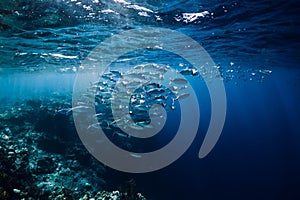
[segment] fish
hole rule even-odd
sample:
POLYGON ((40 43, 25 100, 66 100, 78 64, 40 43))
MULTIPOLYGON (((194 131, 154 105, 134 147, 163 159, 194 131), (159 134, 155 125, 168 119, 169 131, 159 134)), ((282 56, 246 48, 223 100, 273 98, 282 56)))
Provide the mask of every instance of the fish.
POLYGON ((171 83, 172 82, 176 84, 181 84, 179 85, 183 84, 187 84, 188 82, 186 79, 182 78, 174 78, 176 79, 171 79, 171 83))
POLYGON ((129 120, 123 117, 122 118, 118 120, 118 121, 117 123, 115 119, 114 121, 110 123, 110 126, 114 128, 118 128, 122 127, 128 123, 129 121, 129 120))
POLYGON ((139 65, 135 66, 134 69, 147 72, 150 71, 154 71, 164 73, 168 71, 169 68, 170 70, 170 66, 163 66, 153 63, 154 64, 139 65))
POLYGON ((70 108, 64 108, 59 110, 56 112, 63 115, 67 115, 66 116, 71 114, 70 108))
POLYGON ((187 87, 189 86, 185 85, 181 87, 179 87, 174 85, 168 88, 173 92, 175 91, 179 91, 189 88, 187 87))
POLYGON ((83 109, 89 109, 90 107, 89 106, 80 105, 70 108, 64 108, 57 111, 57 113, 59 113, 67 115, 72 114, 70 113, 74 110, 83 109))
POLYGON ((120 137, 124 137, 127 138, 129 136, 127 134, 118 132, 115 131, 113 134, 114 135, 116 135, 120 137))
POLYGON ((145 129, 141 126, 134 124, 136 125, 129 125, 128 127, 135 130, 141 130, 145 129))
POLYGON ((273 72, 270 70, 259 70, 258 72, 265 75, 269 75, 273 72))
POLYGON ((168 95, 156 95, 158 96, 154 96, 152 100, 151 98, 152 101, 153 99, 156 100, 160 99, 167 100, 168 99, 168 95))
POLYGON ((136 122, 136 125, 143 127, 149 125, 149 121, 141 120, 143 121, 136 122))
POLYGON ((135 104, 134 109, 136 109, 140 112, 148 112, 149 110, 149 108, 147 106, 143 105, 136 105, 135 104))
POLYGON ((116 124, 122 120, 121 118, 119 119, 117 119, 110 123, 110 125, 115 124, 116 124))
POLYGON ((97 129, 101 129, 101 123, 99 122, 97 123, 96 123, 89 125, 87 129, 93 128, 97 129))
POLYGON ((178 86, 172 86, 168 88, 172 91, 177 91, 178 90, 178 86))
POLYGON ((130 156, 137 158, 141 158, 142 156, 139 154, 134 153, 130 153, 130 156))
POLYGON ((183 75, 190 75, 195 76, 199 75, 199 71, 196 69, 186 68, 182 70, 178 73, 181 73, 183 75))
POLYGON ((176 97, 176 100, 182 100, 190 96, 190 94, 188 93, 184 93, 176 97))
POLYGON ((106 114, 104 113, 96 113, 98 114, 94 114, 93 117, 97 118, 98 117, 104 116, 106 114))
POLYGON ((98 129, 102 129, 102 128, 106 129, 110 129, 109 124, 107 121, 102 121, 100 122, 99 122, 92 124, 87 127, 87 129, 93 128, 98 129))
POLYGON ((160 94, 165 92, 166 91, 162 88, 155 88, 151 89, 147 91, 146 92, 151 95, 155 95, 160 94))

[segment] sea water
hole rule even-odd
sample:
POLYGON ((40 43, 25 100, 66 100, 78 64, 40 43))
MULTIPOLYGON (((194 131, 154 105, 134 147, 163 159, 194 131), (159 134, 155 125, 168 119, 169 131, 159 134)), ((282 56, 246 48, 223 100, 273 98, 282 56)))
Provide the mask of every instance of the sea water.
MULTIPOLYGON (((226 114, 225 123, 218 141, 210 153, 201 160, 198 156, 199 150, 203 142, 212 116, 211 109, 212 103, 206 82, 206 78, 202 72, 196 76, 183 75, 194 91, 199 102, 200 120, 195 122, 193 118, 188 119, 199 125, 195 139, 185 153, 172 164, 156 171, 144 173, 128 173, 107 167, 105 172, 100 176, 107 182, 101 186, 109 191, 119 189, 124 181, 135 179, 137 190, 148 199, 294 199, 299 198, 300 160, 300 106, 299 35, 299 10, 297 1, 196 1, 192 0, 162 1, 130 0, 126 1, 114 0, 109 1, 75 0, 49 1, 43 0, 23 1, 4 1, 0 3, 0 96, 2 111, 20 106, 28 100, 51 101, 55 112, 62 113, 61 109, 72 109, 72 97, 74 84, 84 62, 95 48, 108 38, 130 30, 143 29, 148 27, 169 29, 186 35, 199 43, 213 60, 220 74, 222 80, 226 93, 226 114), (65 107, 61 106, 55 107, 59 103, 66 103, 65 107)), ((108 133, 113 141, 123 149, 135 152, 147 152, 162 148, 174 138, 179 126, 181 113, 179 101, 174 103, 175 109, 171 108, 173 102, 165 100, 167 113, 165 125, 159 135, 145 141, 124 135, 119 128, 108 133)), ((194 69, 189 62, 177 55, 158 48, 154 50, 143 48, 120 56, 111 65, 111 69, 124 74, 142 64, 155 63, 160 66, 167 66, 177 74, 184 68, 194 69)), ((7 123, 2 115, 1 131, 6 134, 5 129, 14 127, 14 122, 7 123)), ((68 138, 78 138, 76 128, 66 128, 68 138)), ((111 43, 112 47, 105 50, 106 55, 115 54, 111 50, 114 46, 123 45, 111 43)), ((97 83, 97 87, 107 87, 109 92, 114 86, 97 83)), ((41 132, 52 132, 44 121, 45 128, 40 128, 41 132)), ((141 39, 132 37, 130 41, 138 43, 141 39)), ((99 123, 110 116, 97 119, 99 123)), ((176 100, 174 94, 168 93, 170 97, 176 100)), ((73 121, 62 121, 69 124, 74 125, 73 121)), ((85 167, 93 170, 93 165, 85 167)), ((99 83, 102 75, 99 71, 99 83)), ((100 99, 104 98, 100 90, 100 99)), ((194 108, 189 107, 191 114, 194 108)), ((59 125, 65 127, 70 125, 59 125)))

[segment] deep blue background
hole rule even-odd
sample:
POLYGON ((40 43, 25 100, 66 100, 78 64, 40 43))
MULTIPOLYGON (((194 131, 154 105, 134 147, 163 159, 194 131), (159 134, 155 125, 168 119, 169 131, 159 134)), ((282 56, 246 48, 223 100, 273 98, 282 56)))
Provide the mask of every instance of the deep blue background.
MULTIPOLYGON (((251 82, 241 82, 238 86, 231 82, 225 84, 227 93, 228 109, 225 125, 219 141, 211 153, 202 160, 197 157, 200 146, 207 127, 205 123, 208 119, 209 113, 205 107, 201 114, 201 121, 198 135, 191 147, 179 160, 166 168, 159 171, 140 175, 134 175, 113 171, 111 173, 124 180, 134 177, 140 190, 153 199, 296 199, 300 197, 299 187, 300 173, 300 126, 299 121, 300 117, 299 70, 295 69, 288 70, 276 67, 271 77, 263 83, 251 82)), ((200 107, 205 105, 205 101, 200 107)))

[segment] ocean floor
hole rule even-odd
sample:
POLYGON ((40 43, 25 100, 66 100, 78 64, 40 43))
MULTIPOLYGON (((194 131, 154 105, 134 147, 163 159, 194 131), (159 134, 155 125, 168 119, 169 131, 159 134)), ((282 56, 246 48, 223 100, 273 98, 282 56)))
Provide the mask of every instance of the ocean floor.
POLYGON ((28 100, 21 102, 17 102, 11 105, 1 105, 0 112, 0 199, 104 199, 131 199, 136 200, 145 198, 134 189, 135 185, 134 180, 126 182, 123 187, 110 192, 104 191, 106 182, 103 178, 107 168, 90 155, 82 144, 77 135, 73 124, 72 115, 65 115, 57 111, 62 109, 71 107, 70 98, 57 95, 45 100, 28 100))

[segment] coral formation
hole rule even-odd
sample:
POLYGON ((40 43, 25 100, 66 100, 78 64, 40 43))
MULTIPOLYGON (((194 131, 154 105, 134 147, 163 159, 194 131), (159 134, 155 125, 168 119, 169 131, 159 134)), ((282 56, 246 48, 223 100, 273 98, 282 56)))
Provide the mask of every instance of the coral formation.
MULTIPOLYGON (((62 99, 57 97, 45 101, 33 100, 0 107, 0 199, 81 199, 87 199, 89 196, 91 200, 94 194, 94 199, 133 199, 133 194, 119 192, 104 192, 105 180, 102 178, 106 170, 104 166, 90 155, 81 143, 73 129, 72 124, 71 116, 56 112, 59 110, 69 107, 68 100, 62 101, 62 99)), ((141 195, 137 195, 135 199, 143 199, 141 195)))

